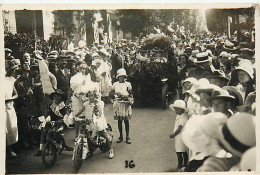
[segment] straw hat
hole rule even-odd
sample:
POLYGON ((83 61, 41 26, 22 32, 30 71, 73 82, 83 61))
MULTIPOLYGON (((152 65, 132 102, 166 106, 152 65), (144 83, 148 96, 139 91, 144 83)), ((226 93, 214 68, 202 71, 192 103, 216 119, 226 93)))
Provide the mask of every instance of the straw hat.
POLYGON ((175 100, 177 101, 173 101, 175 102, 169 106, 170 108, 171 109, 175 111, 174 107, 175 108, 180 108, 186 110, 186 103, 182 100, 175 100))
POLYGON ((221 144, 224 149, 234 155, 238 157, 241 157, 244 152, 250 148, 256 146, 255 124, 255 116, 251 115, 252 114, 245 113, 241 112, 243 113, 237 113, 229 118, 226 123, 226 124, 223 125, 218 127, 217 137, 221 144))
POLYGON ((124 68, 120 68, 117 72, 117 74, 116 78, 118 78, 120 76, 127 76, 126 71, 124 68))
POLYGON ((196 54, 196 59, 195 57, 194 63, 200 64, 198 63, 204 63, 209 61, 208 53, 204 52, 196 54))

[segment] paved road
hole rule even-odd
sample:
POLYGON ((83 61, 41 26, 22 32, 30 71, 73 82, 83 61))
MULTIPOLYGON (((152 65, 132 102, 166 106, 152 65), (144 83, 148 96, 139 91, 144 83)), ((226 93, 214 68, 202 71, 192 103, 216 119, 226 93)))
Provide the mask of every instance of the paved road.
MULTIPOLYGON (((132 118, 130 121, 130 136, 132 143, 129 145, 124 142, 118 143, 115 142, 118 139, 119 135, 117 128, 117 121, 113 120, 112 105, 110 104, 105 106, 105 112, 108 124, 110 123, 114 131, 114 142, 113 147, 114 147, 115 156, 113 160, 108 159, 108 153, 103 153, 99 150, 95 151, 92 157, 84 161, 80 170, 79 173, 137 173, 144 172, 142 173, 161 172, 173 172, 177 166, 177 160, 174 148, 174 141, 168 137, 173 128, 175 119, 175 114, 170 109, 164 110, 157 108, 134 108, 132 118), (135 168, 125 168, 125 160, 129 161, 134 160, 135 168)), ((45 168, 41 161, 41 159, 33 156, 36 152, 37 148, 33 150, 24 150, 15 161, 13 161, 7 164, 7 173, 34 173, 38 174, 42 173, 46 174, 51 173, 57 174, 74 173, 73 169, 72 152, 63 152, 58 158, 54 167, 50 169, 45 168)), ((66 134, 65 138, 68 144, 73 147, 74 143, 73 140, 75 137, 75 129, 66 130, 66 134)))

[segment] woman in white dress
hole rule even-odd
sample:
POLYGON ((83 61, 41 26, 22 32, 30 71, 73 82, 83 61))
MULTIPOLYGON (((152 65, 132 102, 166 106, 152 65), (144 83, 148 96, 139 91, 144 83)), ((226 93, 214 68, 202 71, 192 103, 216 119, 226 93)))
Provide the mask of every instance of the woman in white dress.
POLYGON ((8 67, 6 73, 5 80, 4 85, 5 83, 5 101, 6 121, 6 138, 7 152, 7 156, 15 157, 17 156, 15 152, 12 151, 11 145, 15 144, 18 140, 18 133, 17 118, 15 110, 13 104, 14 106, 13 101, 14 99, 18 98, 18 94, 14 86, 14 82, 17 80, 14 78, 15 74, 16 65, 12 65, 8 67))

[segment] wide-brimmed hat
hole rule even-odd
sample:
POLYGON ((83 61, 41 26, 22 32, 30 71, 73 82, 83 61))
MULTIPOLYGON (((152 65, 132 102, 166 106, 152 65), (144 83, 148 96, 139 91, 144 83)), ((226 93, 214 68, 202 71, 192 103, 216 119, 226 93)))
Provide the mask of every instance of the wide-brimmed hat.
POLYGON ((201 84, 201 85, 195 92, 196 94, 200 94, 201 92, 205 92, 211 94, 212 94, 212 91, 218 86, 209 83, 207 84, 206 82, 205 84, 201 84))
POLYGON ((238 89, 233 86, 226 86, 222 87, 223 90, 227 90, 228 91, 230 95, 235 97, 235 105, 238 106, 242 106, 244 104, 242 95, 238 90, 238 89))
POLYGON ((235 97, 230 95, 228 91, 226 90, 224 90, 220 88, 216 89, 215 88, 212 92, 212 94, 210 98, 207 99, 210 101, 211 101, 215 99, 222 99, 231 100, 235 100, 235 97))
POLYGON ((186 103, 182 100, 175 100, 174 103, 169 106, 170 108, 171 109, 175 111, 174 107, 175 108, 180 108, 186 110, 186 103))
POLYGON ((198 82, 198 80, 193 77, 189 77, 185 79, 182 83, 183 84, 187 82, 189 82, 193 84, 198 82))
POLYGON ((67 94, 63 91, 60 89, 55 89, 55 91, 51 93, 49 97, 50 99, 54 100, 54 98, 53 98, 55 94, 57 94, 61 96, 62 97, 62 101, 65 101, 67 98, 67 94))
POLYGON ((217 78, 222 79, 228 82, 229 80, 230 79, 226 77, 224 71, 217 69, 213 72, 213 74, 212 75, 207 77, 209 79, 213 78, 217 78))
POLYGON ((241 70, 245 71, 250 77, 252 80, 254 77, 254 72, 253 65, 248 62, 247 63, 245 62, 243 63, 239 63, 239 65, 240 66, 236 67, 236 69, 232 71, 232 74, 237 74, 238 71, 241 70))
POLYGON ((217 141, 217 139, 216 135, 218 131, 217 130, 218 126, 222 125, 226 122, 227 118, 224 114, 217 112, 215 113, 211 113, 207 115, 195 115, 190 118, 185 125, 182 132, 182 139, 185 145, 190 149, 197 152, 201 152, 206 153, 207 157, 209 155, 216 155, 221 149, 217 141))
POLYGON ((120 76, 127 76, 126 71, 124 68, 120 68, 117 72, 117 74, 116 78, 118 78, 120 76))
POLYGON ((194 59, 194 63, 199 64, 200 63, 204 63, 209 61, 209 58, 208 53, 204 52, 196 54, 196 58, 194 59))
POLYGON ((247 113, 241 112, 242 113, 237 113, 230 117, 224 125, 218 127, 217 137, 223 148, 224 149, 234 155, 238 157, 241 157, 244 152, 250 148, 256 146, 255 121, 255 116, 252 115, 247 113))

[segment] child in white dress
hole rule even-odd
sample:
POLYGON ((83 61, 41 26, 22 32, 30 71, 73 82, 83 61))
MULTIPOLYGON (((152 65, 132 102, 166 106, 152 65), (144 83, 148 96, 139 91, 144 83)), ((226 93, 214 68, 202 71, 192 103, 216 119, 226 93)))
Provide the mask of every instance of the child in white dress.
POLYGON ((118 122, 118 127, 120 135, 119 139, 118 139, 117 143, 119 143, 123 141, 122 124, 122 123, 124 119, 126 134, 126 142, 127 144, 131 144, 130 138, 129 135, 129 120, 131 119, 132 111, 131 105, 133 104, 132 87, 130 82, 125 81, 126 75, 127 77, 125 69, 122 68, 117 71, 117 78, 120 80, 113 84, 111 89, 110 94, 112 98, 115 97, 114 104, 113 102, 114 115, 114 119, 119 121, 118 122))
POLYGON ((175 111, 177 115, 176 116, 174 128, 173 133, 168 136, 171 138, 175 138, 175 150, 177 155, 178 161, 178 170, 182 168, 183 167, 187 167, 188 157, 187 150, 188 150, 186 146, 183 142, 181 137, 181 133, 182 129, 187 121, 188 121, 188 116, 186 112, 185 113, 186 107, 186 103, 182 100, 177 100, 173 103, 175 104, 170 105, 170 108, 175 111))
POLYGON ((82 113, 84 112, 85 114, 85 118, 88 119, 92 119, 94 123, 88 126, 87 125, 87 129, 93 131, 93 132, 98 131, 100 135, 106 139, 106 143, 109 149, 109 159, 112 159, 114 156, 113 150, 110 144, 110 140, 106 131, 107 126, 108 127, 104 114, 104 102, 98 99, 98 91, 91 88, 93 87, 89 86, 88 90, 85 91, 88 99, 83 104, 83 105, 82 109, 74 116, 77 117, 82 113))

